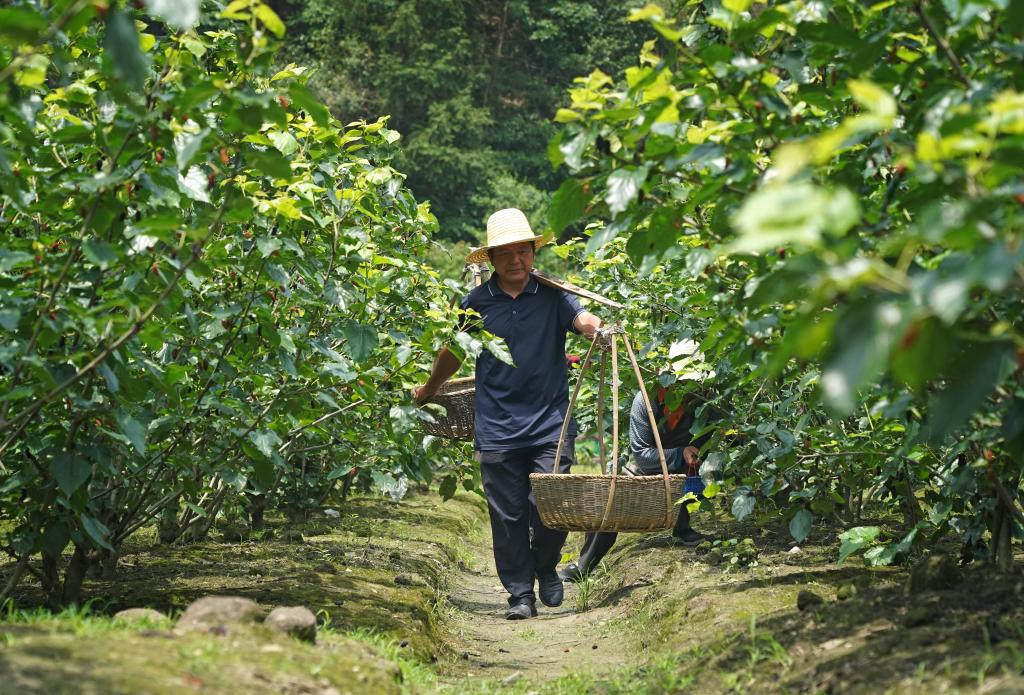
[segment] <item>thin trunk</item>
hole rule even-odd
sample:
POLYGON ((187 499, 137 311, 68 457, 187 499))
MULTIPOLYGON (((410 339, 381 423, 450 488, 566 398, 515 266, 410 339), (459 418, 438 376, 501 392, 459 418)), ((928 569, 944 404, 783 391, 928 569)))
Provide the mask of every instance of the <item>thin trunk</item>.
POLYGON ((91 563, 87 551, 77 545, 66 570, 60 600, 61 605, 81 604, 81 593, 82 585, 91 563))

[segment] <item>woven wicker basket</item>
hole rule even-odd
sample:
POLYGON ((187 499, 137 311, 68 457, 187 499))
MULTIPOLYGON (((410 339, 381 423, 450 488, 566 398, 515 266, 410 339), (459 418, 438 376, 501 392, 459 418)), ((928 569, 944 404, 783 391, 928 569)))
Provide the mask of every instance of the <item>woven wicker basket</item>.
MULTIPOLYGON (((664 529, 668 520, 674 526, 681 506, 673 503, 670 513, 666 517, 666 500, 663 476, 618 476, 582 474, 532 474, 531 479, 537 508, 545 526, 559 530, 592 532, 597 531, 631 532, 664 529), (616 487, 611 507, 606 509, 613 480, 616 487)), ((683 496, 687 475, 669 475, 672 502, 683 496)))
POLYGON ((439 437, 458 440, 474 440, 475 388, 475 376, 447 381, 428 402, 438 404, 445 408, 446 414, 431 412, 435 422, 423 421, 423 430, 428 434, 439 437))
MULTIPOLYGON (((618 462, 618 375, 617 338, 621 336, 643 396, 659 455, 662 475, 619 476, 613 464, 610 475, 577 475, 561 473, 531 473, 530 479, 537 509, 545 526, 558 530, 591 532, 598 531, 630 532, 673 528, 681 508, 676 502, 684 496, 687 475, 670 475, 655 419, 631 344, 620 326, 607 330, 611 350, 613 418, 612 462, 618 462)), ((554 461, 559 461, 572 412, 594 349, 595 341, 586 355, 563 423, 554 461)), ((597 422, 603 422, 603 402, 605 383, 605 361, 602 353, 597 422)), ((601 469, 605 470, 605 448, 602 440, 600 457, 601 469)))

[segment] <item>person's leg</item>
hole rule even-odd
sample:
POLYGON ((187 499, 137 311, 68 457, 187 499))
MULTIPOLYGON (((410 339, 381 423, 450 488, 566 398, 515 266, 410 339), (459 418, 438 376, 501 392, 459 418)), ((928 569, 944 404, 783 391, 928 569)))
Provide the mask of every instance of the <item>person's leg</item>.
POLYGON ((679 537, 683 536, 687 531, 691 529, 690 522, 690 515, 686 503, 684 503, 679 505, 680 509, 673 531, 673 535, 679 537))
MULTIPOLYGON (((534 567, 538 577, 554 574, 556 566, 560 560, 562 549, 568 534, 564 531, 555 530, 544 526, 536 509, 534 497, 531 489, 529 496, 531 523, 533 533, 532 554, 534 567)), ((552 473, 556 444, 534 447, 532 459, 532 472, 545 473, 552 473)), ((559 469, 559 473, 568 473, 574 460, 574 440, 568 440, 563 448, 559 469)))
POLYGON ((482 482, 488 503, 492 535, 493 552, 498 575, 509 596, 509 604, 513 605, 525 599, 535 602, 534 583, 534 563, 530 548, 530 534, 531 508, 529 482, 530 463, 520 450, 506 452, 476 452, 481 465, 482 482))
POLYGON ((593 571, 617 540, 617 532, 599 532, 587 535, 587 539, 577 563, 580 574, 584 576, 593 571))

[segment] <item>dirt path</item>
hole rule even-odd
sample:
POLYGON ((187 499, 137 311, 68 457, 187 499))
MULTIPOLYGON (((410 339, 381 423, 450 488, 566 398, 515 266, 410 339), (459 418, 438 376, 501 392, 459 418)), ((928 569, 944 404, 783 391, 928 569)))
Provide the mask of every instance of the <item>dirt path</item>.
MULTIPOLYGON (((497 577, 488 540, 474 539, 472 546, 474 566, 463 571, 449 600, 453 609, 457 652, 462 655, 444 669, 443 680, 450 685, 483 679, 508 684, 521 679, 536 682, 554 679, 567 674, 608 672, 628 662, 627 651, 621 643, 621 633, 611 623, 622 614, 622 609, 616 605, 592 606, 583 611, 579 588, 567 582, 565 600, 559 608, 548 608, 538 603, 538 616, 527 620, 509 621, 504 618, 507 596, 497 577)), ((566 546, 567 550, 577 545, 571 541, 566 546)))

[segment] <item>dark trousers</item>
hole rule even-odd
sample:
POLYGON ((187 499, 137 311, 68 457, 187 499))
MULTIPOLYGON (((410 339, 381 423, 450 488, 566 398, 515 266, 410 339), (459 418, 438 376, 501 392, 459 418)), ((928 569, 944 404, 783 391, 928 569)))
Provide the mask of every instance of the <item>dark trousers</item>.
MULTIPOLYGON (((593 570, 612 547, 616 541, 618 533, 613 532, 586 533, 583 547, 577 562, 580 573, 587 574, 593 570)), ((680 508, 679 514, 672 535, 679 536, 690 528, 690 514, 684 503, 680 508)))
MULTIPOLYGON (((534 577, 554 574, 567 533, 547 528, 540 522, 529 480, 530 472, 551 473, 557 444, 550 444, 499 452, 477 451, 476 456, 481 465, 482 481, 488 503, 494 555, 498 576, 510 596, 508 604, 513 605, 523 599, 535 600, 534 577)), ((558 472, 567 473, 574 460, 574 440, 568 440, 563 448, 558 472)))

